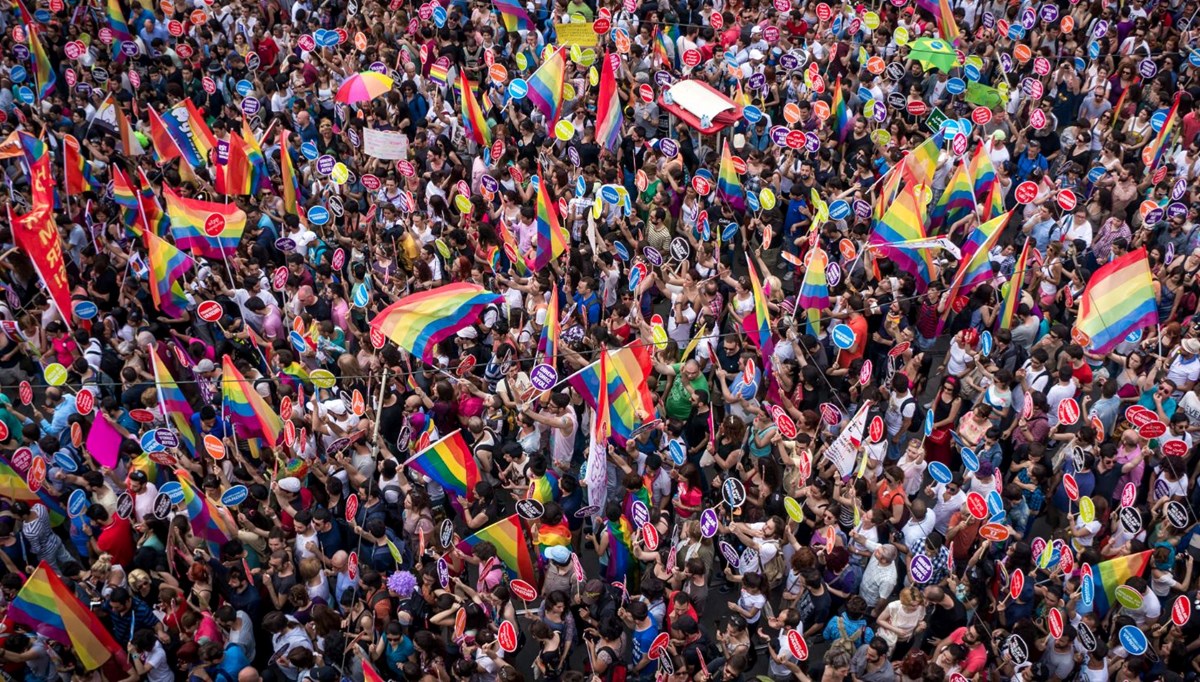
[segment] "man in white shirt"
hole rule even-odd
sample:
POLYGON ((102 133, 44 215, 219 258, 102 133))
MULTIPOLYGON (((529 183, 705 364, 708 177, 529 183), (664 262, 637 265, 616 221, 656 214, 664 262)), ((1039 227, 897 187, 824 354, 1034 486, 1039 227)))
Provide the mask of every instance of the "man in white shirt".
POLYGON ((944 535, 948 532, 950 518, 965 505, 966 495, 961 489, 961 478, 957 477, 945 484, 938 484, 926 487, 926 492, 934 501, 933 514, 935 518, 934 529, 944 535))

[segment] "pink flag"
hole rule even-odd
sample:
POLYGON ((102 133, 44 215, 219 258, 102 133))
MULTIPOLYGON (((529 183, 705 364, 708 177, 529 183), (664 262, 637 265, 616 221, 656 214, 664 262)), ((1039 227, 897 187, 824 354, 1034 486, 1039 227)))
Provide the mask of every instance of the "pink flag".
POLYGON ((86 443, 86 449, 97 462, 104 467, 113 468, 118 462, 123 436, 102 412, 98 414, 89 431, 86 443))

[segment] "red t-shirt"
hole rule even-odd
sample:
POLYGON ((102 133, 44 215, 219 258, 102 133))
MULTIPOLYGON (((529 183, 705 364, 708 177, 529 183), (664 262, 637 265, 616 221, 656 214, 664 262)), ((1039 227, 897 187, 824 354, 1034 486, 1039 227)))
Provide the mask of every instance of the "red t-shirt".
POLYGON ((109 524, 104 527, 96 538, 96 544, 101 551, 112 556, 114 563, 128 569, 132 563, 135 552, 135 546, 132 526, 130 522, 114 515, 111 519, 109 524))

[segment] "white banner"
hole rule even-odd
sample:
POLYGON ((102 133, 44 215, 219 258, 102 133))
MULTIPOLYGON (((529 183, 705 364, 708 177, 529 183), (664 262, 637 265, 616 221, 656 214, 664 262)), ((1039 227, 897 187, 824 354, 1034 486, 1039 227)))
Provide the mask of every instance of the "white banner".
POLYGON ((850 475, 856 465, 867 421, 867 414, 872 402, 866 401, 839 434, 835 440, 825 451, 825 457, 833 463, 843 477, 850 475))
POLYGON ((407 159, 409 142, 405 133, 376 130, 364 127, 363 134, 363 150, 365 154, 377 158, 387 160, 396 160, 407 159))

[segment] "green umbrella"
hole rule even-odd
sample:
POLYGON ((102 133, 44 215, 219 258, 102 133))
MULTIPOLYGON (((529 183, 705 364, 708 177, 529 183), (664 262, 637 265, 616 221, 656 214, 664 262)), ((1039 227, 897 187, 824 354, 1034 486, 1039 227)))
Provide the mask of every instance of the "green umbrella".
POLYGON ((956 52, 951 44, 938 38, 920 38, 913 42, 910 48, 909 58, 919 61, 925 70, 936 68, 942 71, 947 72, 959 66, 958 57, 956 52))

